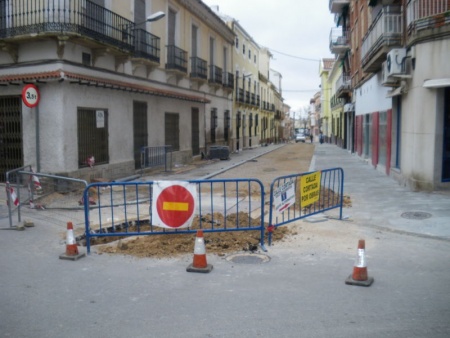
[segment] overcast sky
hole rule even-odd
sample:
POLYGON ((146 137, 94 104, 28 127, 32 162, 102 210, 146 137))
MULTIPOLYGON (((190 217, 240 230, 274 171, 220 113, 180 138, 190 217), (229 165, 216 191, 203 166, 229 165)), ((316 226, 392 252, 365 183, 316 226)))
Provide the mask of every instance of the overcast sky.
POLYGON ((329 34, 334 22, 334 18, 329 11, 329 0, 278 0, 274 1, 252 0, 201 0, 208 6, 219 5, 219 11, 236 19, 245 30, 260 45, 269 48, 273 54, 270 67, 282 74, 282 90, 285 103, 291 106, 291 111, 298 112, 304 107, 308 105, 310 100, 316 92, 320 90, 319 65, 319 59, 333 57, 329 49, 329 34), (305 60, 310 59, 315 61, 305 60))

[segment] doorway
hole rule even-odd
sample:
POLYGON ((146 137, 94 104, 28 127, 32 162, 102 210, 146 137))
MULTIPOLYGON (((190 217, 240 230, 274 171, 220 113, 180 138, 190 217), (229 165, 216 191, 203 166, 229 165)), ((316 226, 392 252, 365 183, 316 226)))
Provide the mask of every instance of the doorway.
POLYGON ((24 166, 23 155, 22 125, 21 110, 21 100, 20 96, 8 97, 0 97, 0 182, 6 182, 6 172, 24 166))

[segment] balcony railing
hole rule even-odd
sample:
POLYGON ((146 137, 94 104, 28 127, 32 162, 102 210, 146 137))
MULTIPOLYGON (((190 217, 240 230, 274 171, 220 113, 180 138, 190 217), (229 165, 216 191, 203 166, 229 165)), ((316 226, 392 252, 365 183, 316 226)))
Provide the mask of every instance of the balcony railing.
POLYGON ((168 45, 167 48, 167 58, 166 69, 171 70, 176 70, 185 73, 187 73, 187 52, 179 48, 174 45, 168 45))
POLYGON ((232 89, 234 89, 234 75, 231 73, 227 72, 223 72, 223 83, 224 87, 232 89))
POLYGON ((237 95, 238 96, 237 100, 239 101, 237 102, 243 103, 245 102, 244 97, 244 91, 241 87, 240 89, 239 87, 237 95))
POLYGON ((348 31, 344 30, 340 27, 335 27, 331 29, 330 34, 330 51, 335 54, 342 54, 348 50, 350 49, 349 41, 348 36, 348 31))
MULTIPOLYGON (((361 59, 363 68, 372 61, 371 58, 384 47, 395 46, 400 46, 402 41, 402 32, 403 30, 401 8, 400 6, 384 6, 370 26, 368 32, 363 39, 361 50, 361 59)), ((375 69, 364 69, 367 71, 375 71, 381 66, 381 62, 376 62, 375 69)), ((384 54, 381 58, 385 59, 384 54)))
POLYGON ((209 83, 222 85, 222 70, 221 68, 214 65, 210 65, 210 70, 209 83))
POLYGON ((430 28, 434 28, 450 24, 450 4, 448 0, 409 0, 407 4, 407 21, 408 31, 419 30, 430 28))
POLYGON ((142 29, 136 29, 134 32, 134 44, 133 57, 147 59, 159 64, 160 60, 160 38, 142 29))
POLYGON ((335 84, 336 92, 337 97, 341 97, 344 96, 342 95, 351 91, 351 76, 348 74, 341 74, 337 80, 335 84))
POLYGON ((245 91, 245 102, 246 104, 250 104, 251 103, 250 98, 250 93, 249 91, 245 91))
POLYGON ((207 62, 204 60, 198 57, 191 57, 191 70, 190 77, 193 78, 206 80, 207 78, 207 62))
POLYGON ((159 63, 160 39, 142 29, 134 29, 135 23, 111 11, 88 0, 56 1, 12 0, 0 0, 0 38, 7 40, 19 37, 42 35, 52 35, 81 36, 97 42, 110 45, 125 52, 131 53, 134 57, 145 58, 159 63))

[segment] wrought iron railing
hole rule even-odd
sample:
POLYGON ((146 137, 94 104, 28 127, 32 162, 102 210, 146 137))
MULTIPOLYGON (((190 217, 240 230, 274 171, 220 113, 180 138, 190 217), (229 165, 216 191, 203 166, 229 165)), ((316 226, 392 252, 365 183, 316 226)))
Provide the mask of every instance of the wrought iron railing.
POLYGON ((159 63, 160 43, 159 38, 141 29, 135 29, 135 23, 111 11, 88 0, 45 1, 27 0, 0 0, 0 38, 6 40, 27 35, 33 36, 42 34, 51 35, 73 35, 86 37, 101 43, 107 44, 130 53, 134 56, 150 59, 159 63))
POLYGON ((210 73, 209 82, 211 83, 220 84, 221 86, 222 82, 222 70, 221 68, 214 65, 210 65, 210 73))
POLYGON ((245 103, 249 104, 251 103, 250 100, 250 93, 249 91, 245 91, 245 103))
POLYGON ((168 45, 167 48, 167 58, 166 69, 182 71, 181 72, 187 73, 187 52, 179 48, 174 45, 168 45))
POLYGON ((363 66, 370 58, 381 46, 385 45, 389 46, 401 43, 403 27, 402 23, 403 21, 400 6, 385 6, 376 17, 370 26, 368 32, 363 39, 361 50, 361 58, 363 66))
POLYGON ((198 57, 191 57, 191 68, 190 77, 193 78, 207 79, 207 62, 204 60, 198 57))
POLYGON ((238 91, 238 101, 242 103, 244 103, 245 102, 244 97, 244 90, 241 88, 239 88, 238 91))
POLYGON ((233 89, 234 87, 234 76, 233 74, 228 72, 224 72, 223 75, 223 83, 224 87, 233 89))
POLYGON ((160 62, 160 38, 142 29, 135 29, 134 32, 134 46, 133 57, 140 58, 148 59, 158 63, 160 62))

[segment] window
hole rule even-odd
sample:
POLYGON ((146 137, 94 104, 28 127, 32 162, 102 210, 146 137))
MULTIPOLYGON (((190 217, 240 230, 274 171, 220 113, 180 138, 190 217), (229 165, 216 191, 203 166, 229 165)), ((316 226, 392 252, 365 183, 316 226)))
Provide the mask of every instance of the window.
POLYGON ((235 42, 235 47, 238 48, 239 48, 239 39, 240 38, 236 37, 235 42))
POLYGON ((251 51, 249 48, 248 55, 248 57, 251 61, 251 51))
POLYGON ((105 164, 109 162, 108 143, 108 110, 97 108, 77 108, 77 122, 78 144, 78 162, 79 168, 88 167, 88 158, 93 156, 95 160, 95 164, 105 164))
POLYGON ((229 109, 224 112, 224 137, 225 141, 228 141, 229 139, 229 130, 231 126, 230 115, 229 109))
POLYGON ((218 125, 218 119, 217 108, 212 108, 211 111, 210 129, 210 133, 211 143, 215 143, 216 141, 216 129, 218 125))
POLYGON ((180 149, 179 134, 179 114, 177 113, 165 113, 165 145, 169 145, 172 146, 172 150, 175 151, 179 151, 180 149))
POLYGON ((256 65, 256 55, 254 55, 254 62, 256 65))
POLYGON ((82 56, 82 64, 85 66, 90 67, 91 65, 91 54, 87 53, 84 53, 83 51, 82 56))
POLYGON ((245 56, 245 52, 246 48, 245 50, 245 44, 243 44, 243 53, 245 56))

